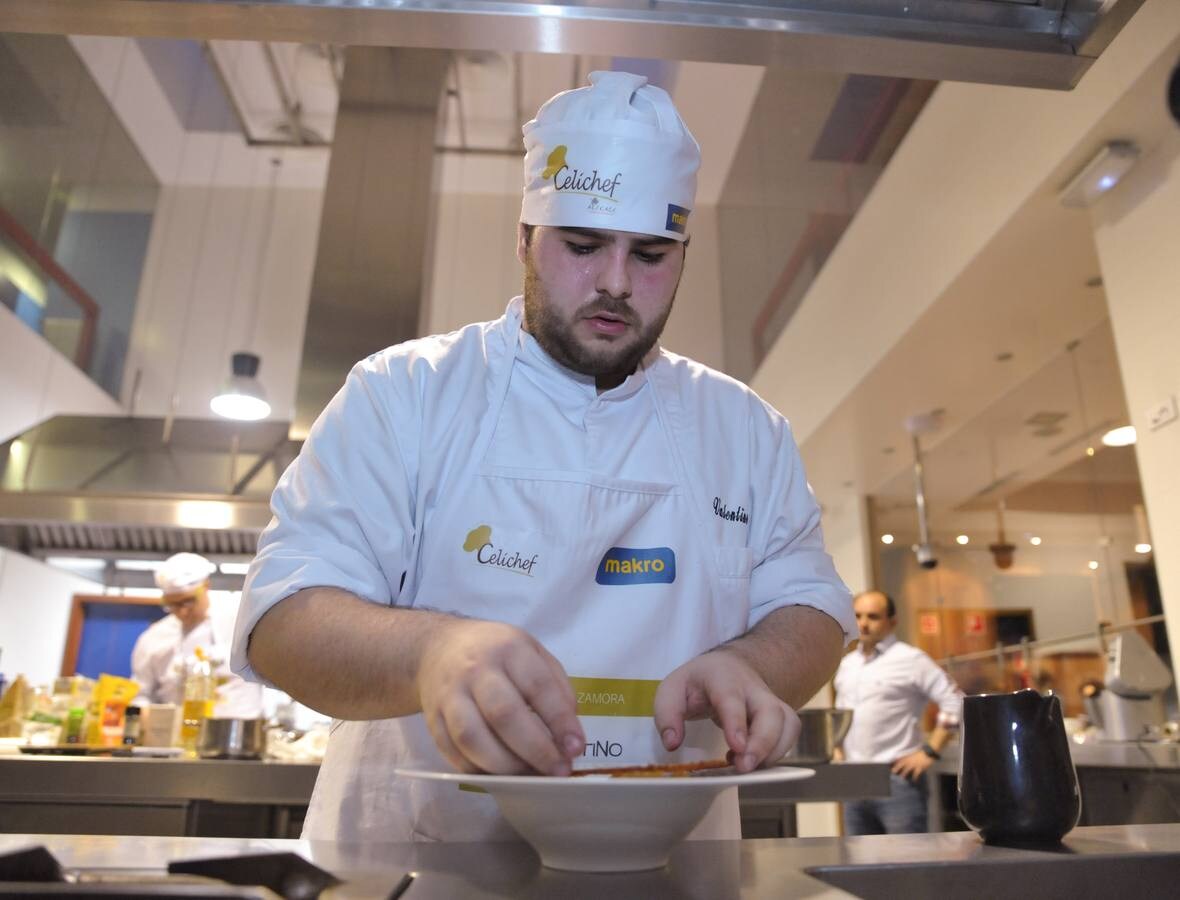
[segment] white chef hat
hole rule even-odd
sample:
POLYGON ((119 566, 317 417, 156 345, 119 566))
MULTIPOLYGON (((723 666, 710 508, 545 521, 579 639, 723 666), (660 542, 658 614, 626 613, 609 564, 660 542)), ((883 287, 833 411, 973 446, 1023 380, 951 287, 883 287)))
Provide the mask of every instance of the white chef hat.
POLYGON ((574 226, 629 231, 686 241, 688 221, 696 196, 696 175, 700 162, 700 149, 664 89, 648 84, 645 76, 623 72, 597 71, 589 74, 590 86, 563 92, 548 100, 522 129, 526 151, 521 222, 533 225, 574 226))
POLYGON ((193 589, 205 582, 217 567, 202 556, 192 553, 182 552, 169 557, 155 573, 156 585, 167 594, 179 593, 193 589))

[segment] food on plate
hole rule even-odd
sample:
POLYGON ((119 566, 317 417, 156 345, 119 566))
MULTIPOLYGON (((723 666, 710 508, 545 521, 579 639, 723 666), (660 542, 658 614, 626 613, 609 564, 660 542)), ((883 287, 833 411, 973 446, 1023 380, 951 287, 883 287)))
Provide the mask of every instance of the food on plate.
POLYGON ((570 774, 574 777, 593 775, 606 775, 623 778, 668 777, 687 777, 699 771, 729 767, 731 763, 724 759, 715 759, 691 762, 593 768, 576 770, 570 774))

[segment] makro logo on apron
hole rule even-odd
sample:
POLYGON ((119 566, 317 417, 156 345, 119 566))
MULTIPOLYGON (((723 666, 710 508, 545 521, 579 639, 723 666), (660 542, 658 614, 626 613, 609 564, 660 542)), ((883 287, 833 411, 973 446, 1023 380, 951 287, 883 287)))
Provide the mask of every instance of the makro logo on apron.
POLYGON ((521 550, 499 547, 492 542, 492 528, 487 525, 481 525, 469 532, 463 545, 464 552, 474 553, 474 559, 481 565, 497 567, 519 574, 531 577, 538 558, 538 554, 527 555, 521 550))
POLYGON ((597 570, 596 583, 609 586, 674 582, 676 573, 675 554, 671 548, 663 547, 638 549, 619 547, 612 547, 606 552, 597 570))

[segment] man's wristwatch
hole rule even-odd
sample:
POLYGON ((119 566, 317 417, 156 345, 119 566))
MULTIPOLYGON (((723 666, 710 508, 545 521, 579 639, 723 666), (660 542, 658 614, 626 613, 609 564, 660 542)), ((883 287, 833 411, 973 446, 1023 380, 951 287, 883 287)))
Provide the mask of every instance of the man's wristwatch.
POLYGON ((921 751, 927 756, 933 760, 937 760, 941 759, 940 753, 927 743, 924 743, 921 748, 921 751))

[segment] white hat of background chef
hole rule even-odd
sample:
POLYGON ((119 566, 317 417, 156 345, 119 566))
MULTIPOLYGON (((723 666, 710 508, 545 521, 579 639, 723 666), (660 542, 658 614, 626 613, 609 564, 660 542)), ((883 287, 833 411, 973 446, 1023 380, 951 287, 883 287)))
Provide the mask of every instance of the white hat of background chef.
POLYGON ((205 582, 216 569, 214 565, 202 556, 192 553, 178 553, 168 558, 155 573, 156 585, 168 595, 193 589, 205 582))
POLYGON ((526 151, 521 222, 532 225, 570 226, 620 230, 686 240, 688 223, 695 199, 696 175, 700 162, 700 149, 664 89, 648 84, 645 76, 622 72, 595 71, 589 75, 591 86, 563 92, 548 100, 522 129, 526 151))

